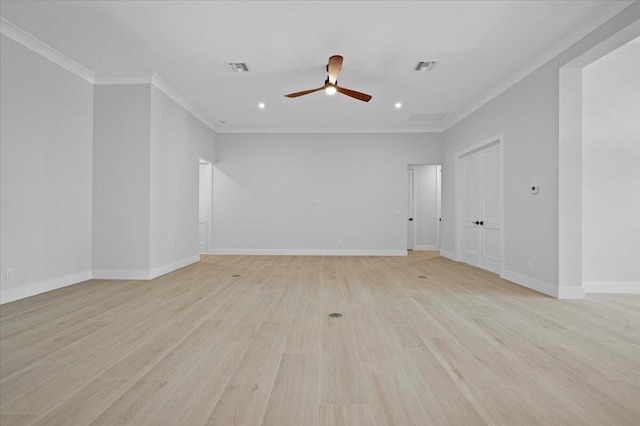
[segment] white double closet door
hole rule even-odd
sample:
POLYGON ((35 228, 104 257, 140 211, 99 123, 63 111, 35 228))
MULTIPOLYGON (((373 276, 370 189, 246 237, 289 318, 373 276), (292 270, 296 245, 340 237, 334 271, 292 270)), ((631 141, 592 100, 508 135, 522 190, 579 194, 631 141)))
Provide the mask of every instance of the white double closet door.
POLYGON ((500 273, 501 257, 501 215, 502 211, 501 200, 502 174, 501 145, 497 143, 461 157, 461 212, 461 253, 462 261, 495 273, 500 273))

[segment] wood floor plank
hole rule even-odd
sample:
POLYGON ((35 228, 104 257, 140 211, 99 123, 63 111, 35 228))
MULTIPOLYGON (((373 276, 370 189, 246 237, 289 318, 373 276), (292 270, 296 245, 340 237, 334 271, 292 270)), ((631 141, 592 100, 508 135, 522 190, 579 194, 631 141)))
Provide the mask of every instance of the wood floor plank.
POLYGON ((405 257, 261 256, 202 256, 200 262, 149 281, 93 280, 3 305, 0 309, 0 420, 1 424, 154 425, 372 425, 403 424, 472 425, 497 424, 636 425, 640 414, 640 295, 590 295, 583 300, 557 300, 498 278, 495 274, 439 257, 436 252, 414 252, 405 257), (340 318, 329 318, 333 312, 344 315, 340 318))
POLYGON ((315 354, 284 354, 281 361, 262 424, 272 426, 289 425, 293 426, 298 425, 302 426, 314 424, 317 420, 318 412, 319 372, 319 356, 315 354))
POLYGON ((226 387, 220 397, 206 423, 210 425, 254 425, 260 423, 265 411, 280 362, 290 326, 290 322, 264 322, 258 331, 256 337, 252 342, 226 387))
POLYGON ((343 405, 327 404, 320 404, 319 411, 318 426, 369 426, 374 424, 370 406, 362 404, 343 405))
POLYGON ((367 379, 369 398, 375 425, 405 425, 426 426, 432 424, 417 395, 404 371, 399 372, 387 373, 369 373, 367 379))
POLYGON ((0 414, 0 425, 5 426, 28 426, 33 424, 40 417, 33 415, 24 415, 4 414, 0 414))
POLYGON ((236 342, 223 342, 210 349, 194 367, 179 387, 175 389, 159 410, 151 415, 148 424, 172 426, 181 424, 190 425, 202 425, 209 418, 214 406, 222 393, 249 345, 248 342, 240 341, 236 342))
POLYGON ((85 425, 89 424, 96 418, 114 401, 121 395, 132 385, 132 381, 119 379, 96 378, 65 401, 48 412, 34 424, 39 426, 79 424, 85 425))

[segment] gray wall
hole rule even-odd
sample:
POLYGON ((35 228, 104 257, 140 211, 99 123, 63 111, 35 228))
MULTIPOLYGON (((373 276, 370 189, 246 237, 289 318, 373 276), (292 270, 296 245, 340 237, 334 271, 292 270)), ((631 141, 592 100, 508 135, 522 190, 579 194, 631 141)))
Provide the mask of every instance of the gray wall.
POLYGON ((251 250, 308 250, 333 251, 337 250, 406 251, 407 193, 407 164, 438 164, 440 160, 440 134, 222 134, 218 136, 218 163, 214 166, 213 223, 213 249, 218 252, 229 250, 240 252, 251 250), (394 215, 396 209, 400 214, 394 215))
POLYGON ((150 162, 151 166, 150 211, 150 269, 162 267, 177 261, 198 255, 199 157, 215 162, 215 133, 159 90, 151 86, 151 147, 150 162))
POLYGON ((640 2, 634 4, 512 87, 446 131, 443 136, 442 249, 451 252, 456 251, 455 232, 455 156, 462 150, 500 133, 504 133, 504 185, 505 189, 504 230, 506 234, 504 268, 510 279, 522 283, 534 281, 548 288, 559 288, 559 211, 558 207, 559 187, 559 68, 640 18, 640 2), (527 189, 534 183, 540 186, 540 194, 532 197, 527 189), (527 260, 533 260, 534 271, 527 271, 527 260))
POLYGON ((134 271, 147 271, 150 265, 149 252, 150 230, 149 226, 150 206, 150 85, 109 85, 105 86, 95 86, 94 101, 93 200, 93 269, 97 271, 109 270, 134 271))
POLYGON ((90 84, 2 35, 0 50, 0 109, 1 207, 0 215, 1 241, 1 289, 3 302, 19 298, 90 278, 91 270, 92 115, 93 89, 90 84), (14 268, 14 279, 5 280, 5 270, 14 268))
POLYGON ((168 272, 180 266, 176 262, 193 262, 197 256, 199 158, 215 160, 215 133, 155 87, 150 85, 105 85, 95 87, 94 166, 94 208, 93 263, 94 275, 101 278, 146 278, 168 272))

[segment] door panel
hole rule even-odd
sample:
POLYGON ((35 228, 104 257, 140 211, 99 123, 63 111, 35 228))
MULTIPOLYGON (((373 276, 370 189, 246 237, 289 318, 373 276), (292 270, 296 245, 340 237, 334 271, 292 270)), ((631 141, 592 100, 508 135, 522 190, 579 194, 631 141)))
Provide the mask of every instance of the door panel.
POLYGON ((211 189, 211 165, 200 165, 199 170, 199 210, 198 233, 198 237, 199 253, 208 253, 209 249, 209 241, 210 229, 209 231, 210 217, 211 189))
POLYGON ((462 220, 462 261, 476 266, 480 266, 480 226, 474 223, 478 221, 481 213, 481 196, 480 189, 481 167, 481 156, 476 154, 463 158, 462 167, 462 207, 463 211, 462 220))
POLYGON ((483 222, 482 229, 481 267, 495 273, 499 273, 500 269, 501 217, 501 173, 500 146, 495 146, 486 150, 482 153, 483 165, 482 187, 481 189, 483 201, 483 211, 481 217, 483 222))
POLYGON ((414 248, 415 229, 413 220, 414 218, 414 169, 407 169, 408 185, 408 197, 407 238, 407 250, 413 250, 414 248))

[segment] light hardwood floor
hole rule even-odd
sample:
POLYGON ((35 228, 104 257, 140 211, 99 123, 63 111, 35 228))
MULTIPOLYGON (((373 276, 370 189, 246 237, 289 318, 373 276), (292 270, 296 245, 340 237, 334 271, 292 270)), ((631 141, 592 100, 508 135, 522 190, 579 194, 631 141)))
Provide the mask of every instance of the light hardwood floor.
POLYGON ((640 296, 591 295, 580 301, 562 301, 540 295, 475 268, 441 258, 432 252, 416 252, 407 257, 289 257, 203 256, 201 262, 151 281, 113 281, 95 280, 0 306, 0 422, 3 426, 37 424, 148 425, 474 425, 493 424, 516 425, 640 425, 640 296), (331 312, 343 313, 342 318, 328 318, 331 312))

